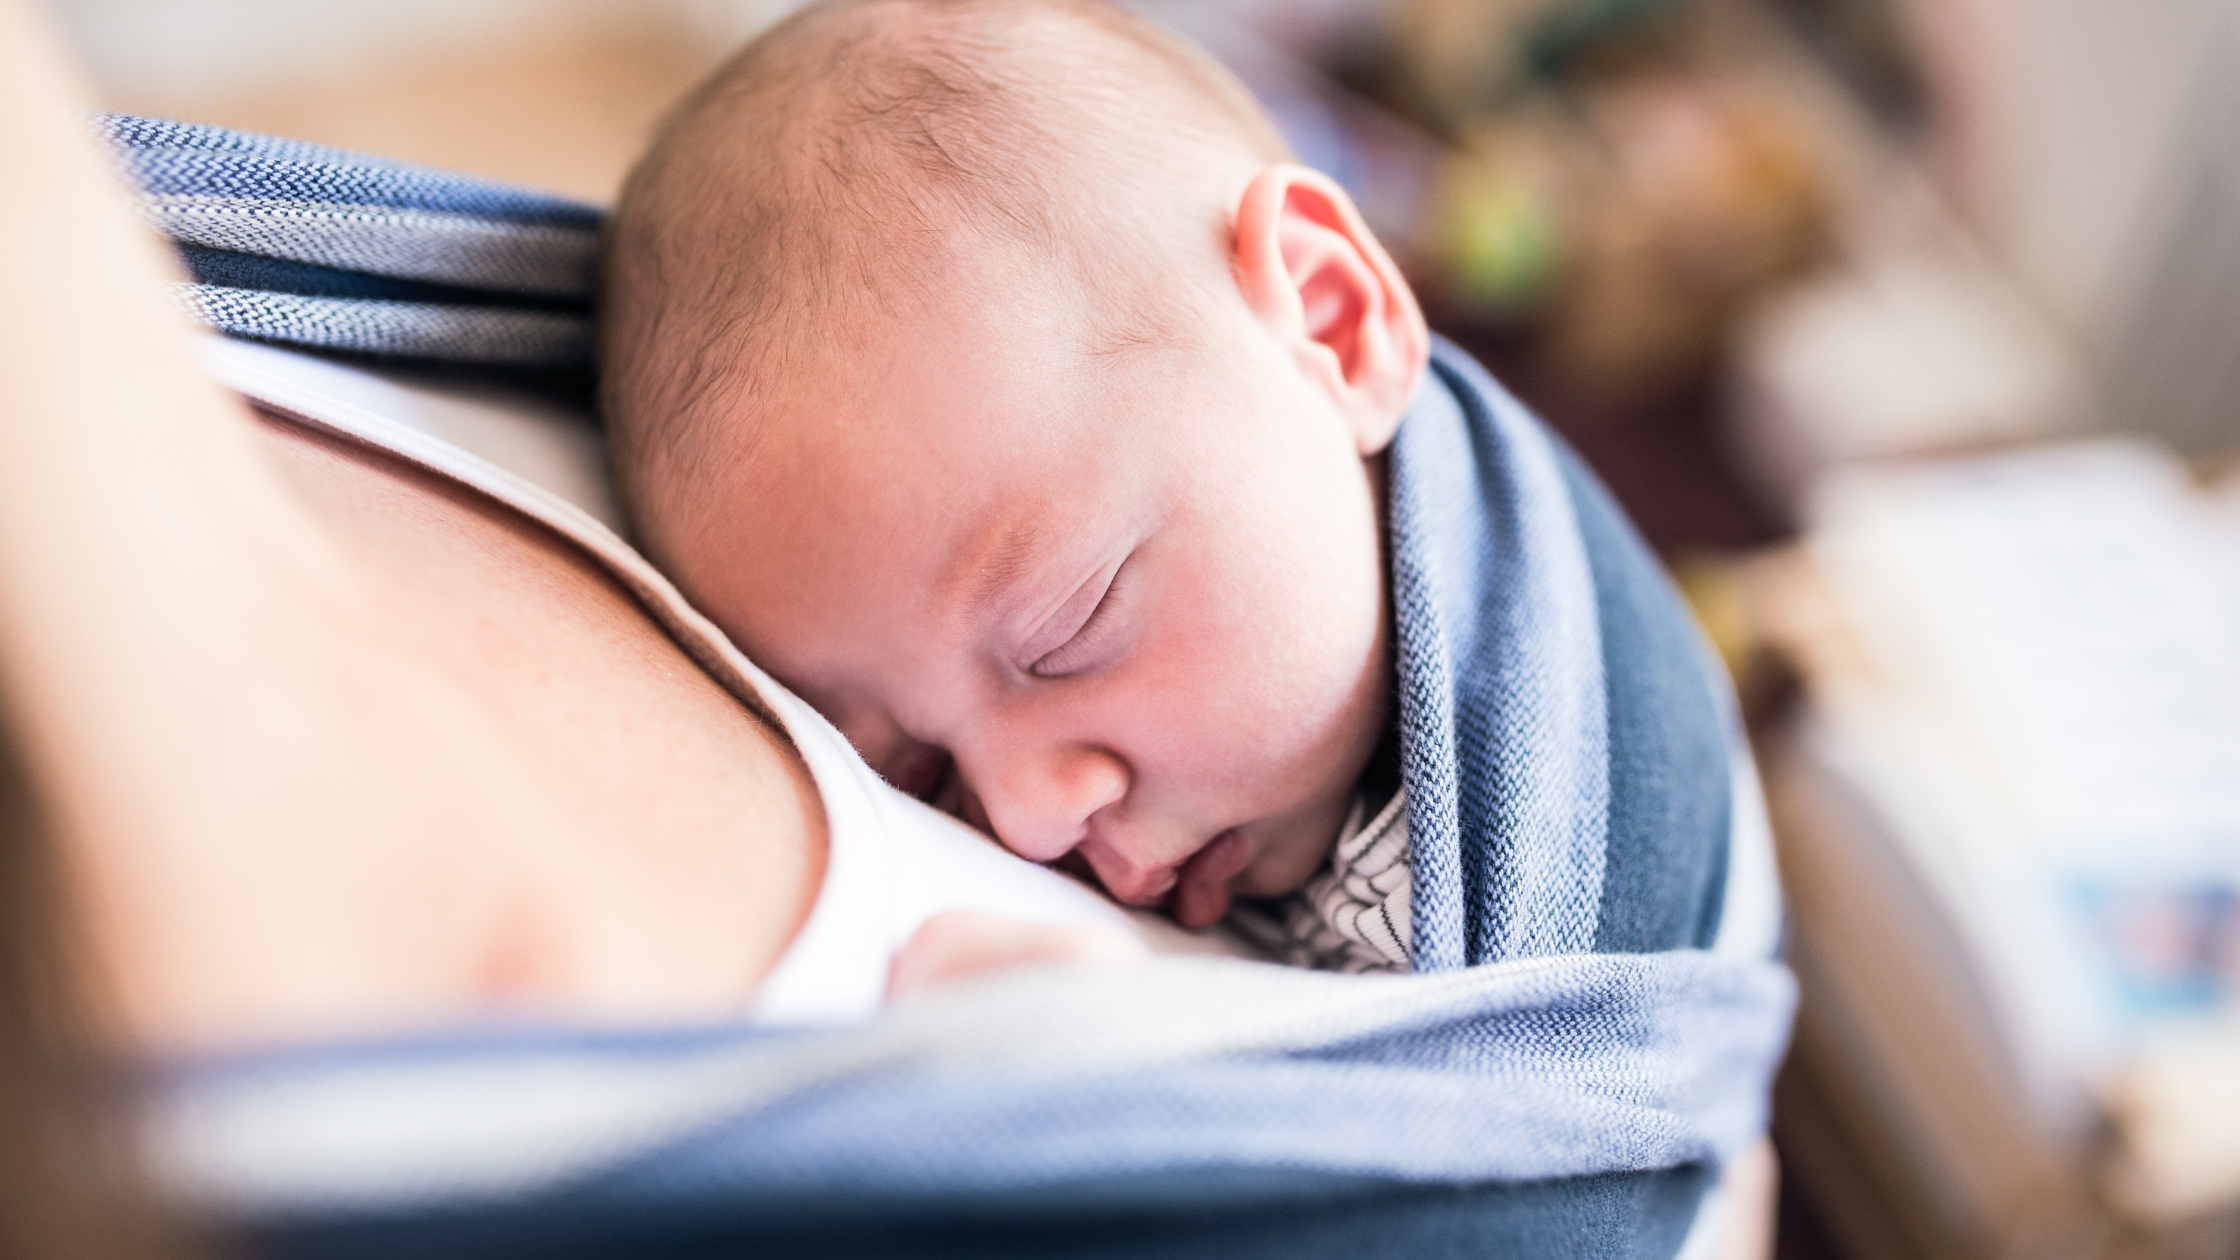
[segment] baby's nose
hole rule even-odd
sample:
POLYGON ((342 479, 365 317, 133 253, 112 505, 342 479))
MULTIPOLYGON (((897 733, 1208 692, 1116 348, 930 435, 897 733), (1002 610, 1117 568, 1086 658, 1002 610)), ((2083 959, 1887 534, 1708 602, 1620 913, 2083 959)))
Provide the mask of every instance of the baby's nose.
POLYGON ((1092 816, 1126 796, 1130 784, 1126 767, 1110 754, 1093 748, 1069 748, 993 760, 994 774, 982 780, 979 801, 993 832, 1006 846, 1030 860, 1048 862, 1065 855, 1088 838, 1092 816))

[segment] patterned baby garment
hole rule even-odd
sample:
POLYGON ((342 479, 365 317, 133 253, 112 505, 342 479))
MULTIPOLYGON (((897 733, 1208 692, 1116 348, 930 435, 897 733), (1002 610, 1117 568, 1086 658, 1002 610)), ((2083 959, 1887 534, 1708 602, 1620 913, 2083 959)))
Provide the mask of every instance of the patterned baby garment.
POLYGON ((1276 959, 1297 966, 1348 973, 1408 972, 1411 935, 1411 874, 1406 793, 1398 790, 1370 817, 1370 798, 1358 795, 1327 865, 1297 893, 1268 901, 1240 902, 1230 917, 1234 924, 1276 959))

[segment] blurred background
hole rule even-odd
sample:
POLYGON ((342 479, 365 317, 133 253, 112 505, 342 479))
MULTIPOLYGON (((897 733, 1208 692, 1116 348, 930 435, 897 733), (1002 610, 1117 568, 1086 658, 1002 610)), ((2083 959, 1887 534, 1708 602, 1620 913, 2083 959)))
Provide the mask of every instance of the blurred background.
MULTIPOLYGON (((1202 41, 1260 92, 1304 159, 1345 182, 1424 298, 1434 326, 1482 359, 1596 467, 1673 570, 1739 684, 1775 813, 1805 1006, 1778 1099, 1785 1258, 2240 1256, 2240 476, 2240 3, 2235 0, 1144 0, 1135 6, 1202 41)), ((607 200, 668 100, 791 4, 768 0, 57 0, 109 107, 306 138, 607 200)))

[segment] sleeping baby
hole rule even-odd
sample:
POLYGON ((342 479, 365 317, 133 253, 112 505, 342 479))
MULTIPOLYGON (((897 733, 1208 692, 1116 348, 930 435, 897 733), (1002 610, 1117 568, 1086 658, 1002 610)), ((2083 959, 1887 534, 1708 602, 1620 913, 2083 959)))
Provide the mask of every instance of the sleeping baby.
POLYGON ((1436 356, 1411 291, 1336 183, 1297 164, 1244 88, 1201 53, 1122 11, 1070 0, 873 0, 807 9, 745 49, 680 106, 629 181, 609 230, 601 337, 602 393, 618 485, 641 543, 746 652, 826 714, 892 783, 948 807, 1028 859, 1069 864, 1130 905, 1164 906, 1186 927, 1213 925, 1248 897, 1255 934, 1287 960, 1343 970, 1407 970, 1411 961, 1410 793, 1402 785, 1386 496, 1386 451, 1413 407, 1484 408, 1490 381, 1449 347, 1436 356))

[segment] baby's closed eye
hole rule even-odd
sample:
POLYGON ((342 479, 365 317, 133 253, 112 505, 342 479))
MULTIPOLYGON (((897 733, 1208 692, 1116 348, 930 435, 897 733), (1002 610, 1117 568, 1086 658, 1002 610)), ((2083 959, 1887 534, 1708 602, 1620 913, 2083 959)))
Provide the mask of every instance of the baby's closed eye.
POLYGON ((1028 667, 1028 672, 1040 678, 1057 678, 1082 673, 1104 664, 1113 654, 1116 640, 1128 617, 1128 564, 1124 561, 1101 583, 1087 583, 1037 639, 1056 639, 1055 645, 1042 652, 1028 667))

